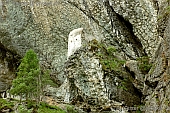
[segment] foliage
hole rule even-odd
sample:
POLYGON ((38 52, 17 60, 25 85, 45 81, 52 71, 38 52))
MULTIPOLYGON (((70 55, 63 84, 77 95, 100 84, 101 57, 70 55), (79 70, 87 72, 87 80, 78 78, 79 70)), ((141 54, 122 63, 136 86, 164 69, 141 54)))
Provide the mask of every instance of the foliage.
POLYGON ((166 9, 168 11, 170 11, 170 6, 167 6, 166 9))
POLYGON ((29 49, 31 50, 27 51, 27 52, 22 60, 22 61, 19 67, 18 66, 17 78, 13 80, 12 84, 13 86, 13 87, 10 92, 12 92, 10 93, 14 95, 18 95, 25 96, 27 98, 29 94, 35 94, 37 87, 38 84, 37 83, 38 77, 40 73, 39 61, 36 54, 33 50, 29 49))
POLYGON ((154 71, 156 67, 156 64, 152 64, 152 66, 150 70, 149 69, 149 74, 152 74, 154 71))
MULTIPOLYGON (((18 108, 19 113, 34 113, 32 112, 41 113, 66 113, 66 111, 65 111, 60 108, 59 107, 50 105, 44 102, 39 103, 41 104, 36 105, 36 103, 32 101, 27 101, 27 102, 26 106, 22 105, 21 104, 18 108)), ((67 112, 70 113, 72 112, 67 112)), ((73 113, 75 113, 74 111, 73 113)))
POLYGON ((48 85, 50 85, 56 87, 57 84, 52 81, 50 75, 50 71, 48 70, 44 70, 46 71, 42 71, 41 80, 41 84, 42 84, 41 88, 43 89, 48 85))
POLYGON ((123 79, 121 82, 121 83, 122 84, 117 87, 126 91, 128 90, 127 87, 127 79, 123 79))
POLYGON ((163 8, 163 12, 162 12, 160 16, 159 14, 158 21, 162 20, 166 18, 167 20, 169 13, 170 15, 170 6, 167 6, 164 10, 163 8))
POLYGON ((153 65, 149 63, 149 57, 145 56, 144 56, 142 57, 141 57, 137 59, 139 66, 139 68, 143 74, 147 74, 148 73, 152 66, 153 65))
POLYGON ((116 52, 116 50, 113 46, 109 46, 108 48, 107 46, 107 50, 108 54, 112 55, 112 54, 116 52))
POLYGON ((43 103, 40 103, 38 111, 38 113, 66 113, 66 111, 65 111, 60 108, 56 106, 48 105, 47 103, 41 102, 43 103))
POLYGON ((121 82, 121 83, 118 88, 122 89, 126 91, 128 90, 127 87, 128 80, 124 78, 121 82))
POLYGON ((32 113, 32 109, 28 109, 24 106, 23 105, 19 105, 18 108, 18 112, 21 113, 32 113))
POLYGON ((67 109, 67 113, 78 113, 76 110, 75 111, 73 106, 69 106, 68 104, 67 109))
POLYGON ((0 98, 0 111, 3 109, 12 109, 14 105, 14 103, 12 102, 8 102, 7 100, 0 98))
POLYGON ((26 101, 27 105, 27 109, 29 109, 33 108, 37 106, 37 103, 33 102, 35 101, 28 100, 26 101))
POLYGON ((116 57, 117 51, 115 47, 113 46, 106 47, 106 46, 102 44, 92 40, 91 45, 90 43, 91 48, 93 47, 94 49, 94 47, 100 50, 96 53, 96 54, 100 60, 100 62, 102 65, 103 70, 110 71, 108 70, 113 71, 113 70, 119 72, 121 67, 125 62, 124 60, 120 60, 120 59, 116 57))
MULTIPOLYGON (((20 106, 17 107, 17 112, 20 113, 78 113, 74 111, 73 108, 74 107, 67 107, 67 112, 56 106, 50 105, 44 102, 41 102, 41 103, 37 105, 37 103, 33 101, 27 100, 29 101, 23 101, 23 103, 18 105, 20 106)), ((13 110, 14 109, 13 106, 14 108, 14 103, 18 103, 18 101, 16 100, 8 101, 4 99, 0 99, 0 113, 2 109, 9 109, 13 110)))
MULTIPOLYGON (((34 110, 37 106, 37 113, 67 113, 67 112, 56 106, 53 106, 48 104, 44 102, 41 102, 41 103, 37 105, 37 103, 33 101, 23 101, 27 104, 22 104, 18 106, 18 113, 33 113, 34 110)), ((11 101, 8 101, 4 99, 1 99, 0 97, 0 111, 3 109, 9 109, 13 110, 14 104, 14 103, 19 102, 15 100, 11 101)), ((73 110, 73 107, 69 107, 71 106, 67 107, 67 109, 68 113, 78 113, 73 110)))
POLYGON ((54 87, 55 83, 51 80, 50 75, 50 71, 48 70, 41 70, 39 64, 39 60, 36 54, 32 49, 28 50, 23 58, 21 63, 18 68, 17 77, 17 78, 13 80, 12 85, 13 85, 11 91, 10 89, 11 94, 16 95, 18 95, 22 97, 20 98, 25 97, 28 101, 28 97, 32 97, 29 99, 36 98, 37 102, 39 102, 41 98, 39 97, 43 96, 43 89, 48 85, 53 85, 54 87))

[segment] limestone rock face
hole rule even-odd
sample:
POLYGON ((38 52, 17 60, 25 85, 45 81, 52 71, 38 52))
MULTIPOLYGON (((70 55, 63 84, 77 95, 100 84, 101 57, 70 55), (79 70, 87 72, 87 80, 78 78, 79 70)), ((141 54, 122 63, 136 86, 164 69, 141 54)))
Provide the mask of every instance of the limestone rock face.
POLYGON ((132 79, 133 77, 132 81, 133 85, 139 90, 141 91, 139 92, 142 92, 144 87, 144 80, 145 76, 144 75, 140 70, 138 64, 138 62, 134 60, 131 60, 126 62, 126 66, 131 74, 132 75, 133 75, 132 79))
POLYGON ((134 27, 130 30, 133 30, 134 35, 138 37, 140 39, 143 46, 149 56, 152 56, 157 49, 157 45, 160 41, 160 38, 158 38, 158 32, 157 28, 158 28, 157 16, 158 10, 153 6, 155 5, 153 1, 149 0, 119 0, 115 1, 113 0, 108 1, 113 8, 115 12, 122 16, 123 16, 124 19, 129 21, 132 25, 134 27))
POLYGON ((69 103, 73 103, 77 105, 80 104, 79 106, 83 109, 85 106, 89 106, 90 110, 94 111, 98 109, 98 113, 101 110, 105 110, 106 106, 110 104, 109 109, 116 105, 116 102, 120 108, 121 105, 131 106, 140 104, 141 99, 140 101, 141 96, 139 91, 134 87, 132 83, 129 79, 130 75, 125 70, 120 73, 112 71, 104 71, 101 64, 99 59, 96 55, 96 53, 102 48, 99 48, 94 51, 91 50, 92 47, 89 45, 90 46, 82 47, 73 54, 68 60, 65 65, 65 74, 67 77, 66 81, 65 81, 57 91, 61 95, 57 95, 63 98, 64 102, 69 103), (60 93, 61 91, 65 93, 62 94, 60 93), (103 108, 99 108, 100 105, 103 108))
MULTIPOLYGON (((27 50, 31 48, 36 52, 40 60, 41 65, 51 70, 51 76, 56 83, 62 86, 57 89, 49 87, 47 87, 48 94, 62 101, 74 103, 80 101, 84 102, 82 108, 86 107, 87 113, 89 109, 94 111, 102 106, 101 110, 115 110, 113 106, 117 105, 122 106, 126 105, 131 106, 139 104, 145 104, 145 106, 150 106, 152 105, 162 107, 161 112, 169 105, 169 55, 169 32, 170 34, 169 27, 169 1, 165 0, 48 0, 0 0, 0 92, 3 92, 8 89, 11 84, 12 79, 15 78, 15 73, 21 59, 27 50), (91 41, 94 39, 108 47, 113 45, 117 51, 115 57, 127 61, 125 66, 121 68, 121 73, 117 73, 103 69, 100 59, 94 54, 99 50, 86 44, 67 59, 68 45, 68 36, 71 30, 83 27, 82 41, 86 40, 91 41), (144 56, 149 57, 152 64, 152 66, 148 74, 140 72, 137 59, 144 56), (95 104, 95 108, 91 107, 95 104)), ((155 113, 160 111, 154 111, 155 113)))
MULTIPOLYGON (((169 35, 170 31, 170 26, 169 28, 170 22, 169 16, 164 20, 168 23, 161 23, 158 25, 165 24, 163 25, 167 27, 162 28, 164 29, 163 32, 161 31, 163 38, 162 42, 161 42, 160 46, 157 51, 155 57, 153 58, 154 64, 154 65, 149 73, 145 78, 146 83, 145 81, 144 93, 146 96, 145 101, 145 105, 151 108, 155 107, 154 108, 156 109, 152 109, 152 111, 147 110, 146 112, 151 113, 149 112, 156 113, 165 112, 169 112, 170 108, 169 107, 169 102, 170 98, 169 93, 170 83, 169 85, 170 76, 169 78, 170 73, 169 69, 170 69, 169 55, 170 49, 169 51, 170 44, 169 46, 170 39, 169 35)), ((166 5, 168 4, 163 4, 166 5)), ((159 14, 162 15, 164 14, 159 14)))
POLYGON ((50 1, 32 0, 32 2, 21 0, 23 1, 18 0, 14 1, 8 0, 2 0, 2 9, 3 15, 1 15, 1 28, 3 32, 0 39, 2 43, 5 47, 21 56, 23 56, 27 50, 31 48, 36 51, 41 61, 41 64, 46 64, 46 67, 51 69, 52 74, 54 79, 55 77, 57 81, 63 82, 65 78, 63 74, 62 69, 66 60, 67 56, 67 50, 68 36, 70 31, 77 28, 83 27, 84 29, 85 38, 90 40, 95 37, 96 39, 101 41, 109 45, 113 45, 122 51, 122 56, 124 56, 128 59, 134 59, 139 56, 145 55, 147 54, 151 56, 153 52, 149 49, 156 48, 152 46, 156 46, 159 39, 157 36, 157 32, 155 31, 156 23, 155 18, 155 14, 156 10, 152 6, 152 2, 148 2, 144 0, 133 2, 129 1, 123 2, 120 0, 116 2, 109 0, 104 1, 100 0, 85 0, 74 0, 76 1, 68 0, 52 0, 50 1), (145 12, 144 14, 140 12, 145 12), (133 11, 133 7, 135 8, 133 11))
POLYGON ((19 64, 19 61, 20 57, 19 57, 15 54, 9 51, 6 51, 3 45, 0 42, 0 48, 1 46, 0 51, 0 95, 1 97, 1 93, 2 93, 9 89, 10 88, 12 84, 11 84, 13 79, 15 78, 15 72, 16 68, 19 64))

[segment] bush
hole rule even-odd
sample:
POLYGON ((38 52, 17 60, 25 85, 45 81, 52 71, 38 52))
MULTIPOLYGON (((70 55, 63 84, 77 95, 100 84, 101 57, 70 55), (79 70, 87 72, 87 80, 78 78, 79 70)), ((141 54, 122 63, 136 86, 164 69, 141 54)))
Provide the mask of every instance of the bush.
POLYGON ((105 45, 98 43, 95 42, 95 44, 92 40, 91 44, 92 43, 91 45, 95 46, 99 51, 96 51, 96 55, 100 60, 100 62, 102 66, 103 70, 108 71, 113 71, 120 72, 122 66, 125 62, 124 60, 120 60, 120 59, 116 57, 117 51, 115 47, 113 46, 106 47, 105 45))
POLYGON ((149 57, 148 56, 144 56, 142 57, 141 57, 137 59, 139 67, 139 68, 143 74, 147 74, 150 70, 152 66, 153 65, 149 63, 149 57))
POLYGON ((7 100, 0 98, 0 110, 5 109, 11 109, 12 110, 14 106, 14 103, 12 102, 8 102, 7 100))
POLYGON ((76 110, 75 111, 73 106, 67 106, 67 113, 78 113, 76 110))
POLYGON ((38 113, 67 113, 65 111, 60 108, 59 107, 50 105, 44 102, 41 102, 39 106, 38 113))
POLYGON ((29 109, 29 110, 25 107, 22 105, 21 104, 18 108, 19 113, 32 113, 32 109, 29 109))

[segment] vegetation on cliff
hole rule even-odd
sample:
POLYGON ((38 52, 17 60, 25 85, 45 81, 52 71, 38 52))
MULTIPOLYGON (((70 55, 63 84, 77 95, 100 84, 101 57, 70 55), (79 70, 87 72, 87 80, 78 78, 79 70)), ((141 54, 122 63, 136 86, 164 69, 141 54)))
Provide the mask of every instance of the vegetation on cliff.
POLYGON ((6 112, 15 113, 13 112, 22 113, 78 113, 72 106, 68 106, 68 104, 64 110, 56 106, 47 104, 48 103, 42 102, 41 101, 38 105, 36 102, 30 101, 22 101, 22 104, 18 104, 18 100, 10 100, 0 99, 0 112, 6 112))
POLYGON ((141 57, 137 59, 139 68, 143 74, 147 74, 151 68, 152 66, 153 65, 149 63, 149 57, 145 56, 141 57))
POLYGON ((39 94, 40 80, 40 75, 39 77, 40 73, 40 70, 39 61, 37 57, 37 56, 33 50, 29 50, 26 54, 22 60, 22 61, 19 67, 18 66, 17 78, 13 80, 12 85, 11 94, 16 95, 17 95, 21 96, 21 100, 24 96, 27 100, 29 96, 30 97, 32 98, 39 95, 38 92, 39 94))
POLYGON ((60 108, 56 106, 50 105, 45 102, 42 102, 41 99, 44 95, 43 91, 47 85, 54 85, 54 84, 50 78, 50 72, 47 70, 43 70, 41 69, 39 64, 39 60, 35 52, 31 49, 29 50, 28 50, 23 58, 21 63, 18 68, 16 73, 17 75, 16 79, 13 80, 12 84, 12 88, 10 91, 11 94, 15 96, 19 96, 20 98, 20 100, 16 100, 12 99, 8 100, 9 99, 0 99, 0 111, 4 111, 7 110, 11 112, 13 112, 15 111, 19 113, 63 113, 68 113, 66 112, 72 113, 76 113, 76 112, 72 107, 68 107, 63 110, 60 108))
POLYGON ((106 71, 114 71, 118 72, 121 71, 121 68, 125 62, 126 61, 122 60, 115 55, 117 55, 117 51, 115 47, 114 46, 110 46, 106 47, 104 44, 100 43, 96 40, 92 40, 90 44, 91 48, 91 50, 95 50, 96 48, 100 50, 96 52, 97 57, 100 59, 100 62, 102 66, 102 69, 106 71))
POLYGON ((48 85, 53 83, 51 79, 50 78, 49 73, 50 75, 49 71, 47 71, 43 72, 40 67, 39 62, 39 60, 36 54, 33 50, 29 49, 27 52, 22 60, 22 61, 17 70, 18 70, 17 74, 17 78, 13 80, 12 85, 11 94, 20 96, 22 98, 20 99, 25 98, 26 100, 31 99, 36 99, 37 102, 39 102, 41 98, 39 97, 43 96, 43 89, 48 85))

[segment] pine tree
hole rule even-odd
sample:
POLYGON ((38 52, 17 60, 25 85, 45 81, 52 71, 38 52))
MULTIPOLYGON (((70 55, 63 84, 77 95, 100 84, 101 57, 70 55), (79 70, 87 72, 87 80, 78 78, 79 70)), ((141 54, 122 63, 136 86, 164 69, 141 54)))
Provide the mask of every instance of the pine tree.
POLYGON ((39 83, 38 79, 40 75, 40 70, 39 61, 35 52, 31 49, 27 51, 19 67, 18 68, 17 76, 16 79, 13 80, 12 85, 11 94, 16 95, 18 95, 22 97, 20 98, 25 97, 27 99, 29 98, 27 97, 36 98, 37 98, 38 94, 38 87, 39 83))
POLYGON ((22 60, 22 61, 17 70, 17 75, 16 79, 13 80, 12 85, 12 89, 10 91, 11 94, 14 95, 20 96, 22 100, 23 97, 27 99, 25 100, 28 100, 28 96, 31 100, 35 98, 38 104, 42 96, 44 96, 43 92, 45 91, 43 90, 47 85, 56 86, 56 84, 51 80, 50 75, 50 71, 48 70, 43 69, 43 70, 40 69, 39 60, 35 52, 32 49, 28 50, 22 60))

